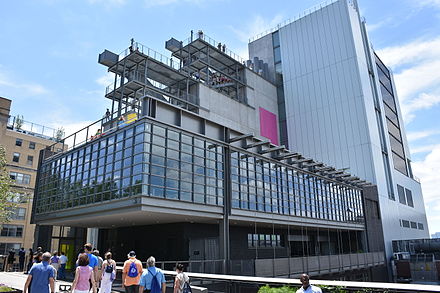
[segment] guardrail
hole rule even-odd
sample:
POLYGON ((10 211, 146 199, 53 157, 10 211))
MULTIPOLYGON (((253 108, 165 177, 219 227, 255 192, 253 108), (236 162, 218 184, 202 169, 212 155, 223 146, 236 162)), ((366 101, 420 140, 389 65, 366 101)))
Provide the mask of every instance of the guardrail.
MULTIPOLYGON (((118 120, 120 117, 118 111, 115 111, 92 123, 86 126, 74 133, 66 137, 51 145, 44 149, 45 153, 43 158, 46 159, 55 155, 66 152, 89 142, 95 140, 99 138, 107 133, 111 132, 119 128, 118 120), (109 122, 111 126, 104 130, 104 125, 108 125, 109 122)), ((128 105, 121 109, 121 115, 124 115, 128 113, 136 113, 139 120, 140 108, 136 105, 128 105)))
MULTIPOLYGON (((202 273, 186 272, 190 279, 191 284, 198 285, 208 288, 210 292, 220 292, 231 293, 240 292, 240 288, 247 288, 246 292, 257 292, 260 287, 267 285, 275 287, 286 286, 294 288, 299 288, 301 284, 300 280, 296 278, 270 278, 256 277, 237 275, 211 274, 202 273)), ((386 292, 390 293, 397 292, 440 292, 440 286, 436 285, 408 284, 375 282, 343 281, 318 280, 313 279, 309 282, 316 286, 337 288, 341 290, 340 292, 357 292, 361 290, 364 292, 386 292), (341 291, 343 287, 346 291, 341 291)), ((174 279, 176 272, 169 270, 162 270, 169 281, 174 279)), ((117 271, 122 271, 122 266, 117 266, 117 271)))
POLYGON ((135 51, 141 52, 142 53, 157 61, 158 61, 176 70, 180 70, 180 61, 173 57, 169 57, 164 55, 165 54, 160 53, 155 50, 148 47, 138 42, 134 42, 133 45, 130 46, 119 54, 119 60, 127 56, 131 53, 135 51))
MULTIPOLYGON (((189 44, 195 40, 198 39, 204 40, 206 42, 215 47, 219 47, 217 46, 222 43, 218 42, 214 39, 204 33, 199 31, 198 33, 195 33, 193 37, 190 37, 181 42, 183 46, 185 46, 189 44)), ((225 46, 225 51, 221 51, 224 53, 235 60, 241 63, 245 62, 245 59, 243 58, 226 47, 225 46)))
POLYGON ((280 29, 280 28, 285 26, 296 21, 301 18, 306 16, 327 6, 338 1, 339 0, 330 0, 321 3, 317 5, 303 11, 298 14, 298 15, 288 19, 280 23, 276 26, 256 35, 250 38, 249 39, 249 43, 250 43, 266 35, 274 32, 275 31, 280 29))
POLYGON ((7 124, 7 128, 15 131, 30 135, 44 139, 56 141, 58 139, 62 139, 63 135, 61 129, 56 130, 56 129, 35 123, 24 120, 18 116, 9 116, 7 124))

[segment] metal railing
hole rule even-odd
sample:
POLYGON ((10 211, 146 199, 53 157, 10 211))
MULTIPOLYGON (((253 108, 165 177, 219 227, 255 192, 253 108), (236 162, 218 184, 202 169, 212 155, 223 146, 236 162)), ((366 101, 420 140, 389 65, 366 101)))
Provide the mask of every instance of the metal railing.
POLYGON ((158 61, 176 70, 180 70, 180 61, 177 59, 173 57, 169 57, 150 48, 138 42, 134 42, 133 45, 122 51, 119 55, 119 60, 127 56, 131 53, 135 51, 141 52, 142 53, 157 61, 158 61))
MULTIPOLYGON (((97 139, 124 126, 118 123, 119 115, 117 110, 115 112, 105 115, 100 119, 88 125, 76 132, 66 137, 51 145, 44 150, 46 152, 44 158, 47 159, 55 155, 66 152, 89 142, 97 139), (111 125, 108 127, 104 130, 104 125, 111 125)), ((140 109, 138 105, 131 104, 121 109, 121 115, 132 113, 138 114, 137 119, 139 119, 140 109)))
MULTIPOLYGON (((124 85, 132 81, 136 81, 143 84, 147 86, 142 92, 143 95, 149 95, 176 105, 179 105, 179 103, 184 103, 184 106, 188 106, 187 104, 198 107, 200 103, 198 96, 186 92, 174 93, 171 92, 171 88, 161 83, 151 79, 147 78, 143 73, 136 71, 132 71, 128 73, 126 78, 124 78, 124 85), (149 88, 148 87, 154 88, 154 90, 149 88)), ((116 88, 114 88, 114 82, 106 87, 106 95, 108 95, 121 86, 120 84, 121 78, 119 77, 116 84, 116 88)))
POLYGON ((330 0, 321 3, 317 5, 303 11, 298 14, 298 15, 288 19, 280 23, 276 26, 254 36, 250 38, 249 39, 249 43, 250 43, 266 35, 274 32, 285 26, 298 20, 329 5, 334 3, 338 1, 339 0, 330 0))
MULTIPOLYGON (((182 42, 182 45, 185 46, 189 44, 195 40, 198 39, 204 40, 204 41, 213 46, 216 47, 221 43, 219 42, 202 32, 194 33, 194 34, 192 38, 190 37, 186 39, 182 42)), ((246 60, 226 47, 225 46, 225 51, 221 51, 224 53, 235 60, 243 64, 246 60)))
MULTIPOLYGON (((7 124, 7 128, 15 131, 30 135, 44 139, 50 140, 57 141, 57 134, 59 133, 60 129, 59 130, 32 122, 26 121, 21 118, 17 116, 9 116, 7 124)), ((63 139, 61 132, 58 136, 58 139, 63 139)))

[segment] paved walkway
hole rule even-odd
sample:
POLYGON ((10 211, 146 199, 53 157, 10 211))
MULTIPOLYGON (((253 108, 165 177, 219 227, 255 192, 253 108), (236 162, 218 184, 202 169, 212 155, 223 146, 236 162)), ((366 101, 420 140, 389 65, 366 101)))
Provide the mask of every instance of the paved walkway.
MULTIPOLYGON (((18 272, 0 272, 0 284, 4 284, 15 289, 18 289, 23 290, 24 286, 25 283, 28 275, 18 272)), ((62 285, 70 285, 73 283, 69 282, 57 280, 56 283, 55 287, 55 292, 63 292, 59 290, 59 286, 62 285)), ((119 284, 114 284, 114 293, 118 293, 123 291, 119 284)))
MULTIPOLYGON (((24 286, 25 283, 28 275, 18 272, 0 272, 0 283, 6 285, 15 289, 18 289, 23 290, 24 286)), ((59 285, 71 285, 71 283, 70 282, 60 281, 56 281, 56 292, 60 292, 59 287, 59 285)))

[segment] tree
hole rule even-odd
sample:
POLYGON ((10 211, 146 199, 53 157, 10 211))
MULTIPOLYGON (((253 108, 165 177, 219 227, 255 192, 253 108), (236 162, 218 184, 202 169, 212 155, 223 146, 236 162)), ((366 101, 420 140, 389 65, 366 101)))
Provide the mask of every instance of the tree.
POLYGON ((64 128, 62 127, 61 127, 57 129, 56 132, 56 138, 57 142, 60 142, 63 138, 65 134, 64 128))
POLYGON ((15 127, 17 130, 21 130, 22 127, 24 123, 24 119, 22 115, 20 118, 20 115, 17 115, 15 119, 15 127))
POLYGON ((11 184, 12 182, 6 169, 6 151, 4 147, 0 144, 0 223, 4 223, 10 221, 12 215, 17 204, 13 202, 13 194, 11 191, 11 184))

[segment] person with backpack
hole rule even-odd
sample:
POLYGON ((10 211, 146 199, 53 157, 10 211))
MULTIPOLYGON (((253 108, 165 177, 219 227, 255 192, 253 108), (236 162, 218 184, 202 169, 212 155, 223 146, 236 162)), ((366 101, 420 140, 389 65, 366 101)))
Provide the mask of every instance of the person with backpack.
POLYGON ((148 293, 166 293, 166 282, 164 274, 161 270, 155 267, 155 258, 152 256, 150 256, 147 261, 147 266, 148 266, 147 270, 143 273, 139 283, 139 293, 147 292, 148 293))
POLYGON ((136 259, 136 255, 134 251, 130 251, 127 257, 129 258, 124 264, 123 268, 122 279, 122 286, 125 290, 126 293, 138 293, 139 287, 139 281, 143 271, 142 267, 142 263, 136 259))
POLYGON ((116 276, 116 263, 112 258, 112 253, 108 251, 105 255, 105 260, 103 261, 101 271, 102 269, 102 276, 100 288, 99 292, 104 293, 111 293, 112 291, 112 282, 115 280, 116 276))
POLYGON ((191 288, 189 284, 189 278, 184 272, 184 268, 183 264, 177 264, 176 267, 176 272, 177 274, 175 278, 174 285, 174 289, 173 293, 190 293, 192 292, 191 288))

